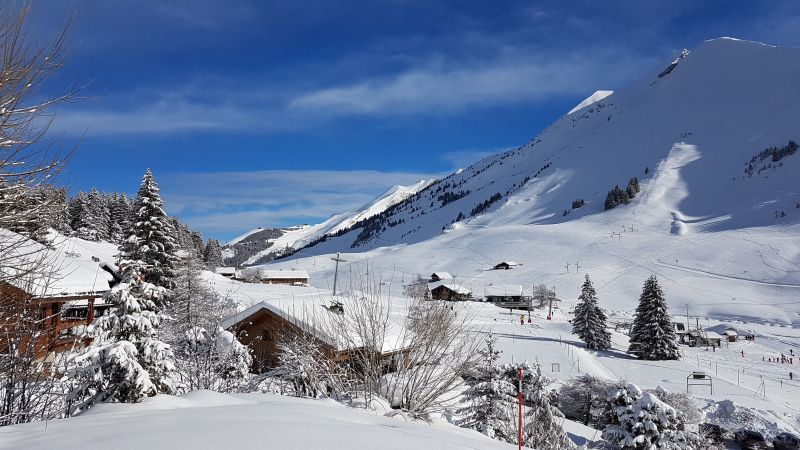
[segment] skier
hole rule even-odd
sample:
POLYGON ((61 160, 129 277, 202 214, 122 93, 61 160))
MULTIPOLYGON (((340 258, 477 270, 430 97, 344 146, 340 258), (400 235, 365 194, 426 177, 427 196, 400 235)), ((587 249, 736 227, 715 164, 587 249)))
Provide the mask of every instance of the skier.
POLYGON ((790 381, 793 380, 793 373, 791 372, 789 372, 789 375, 790 381))
POLYGON ((743 358, 744 358, 744 352, 742 349, 741 353, 743 358))
POLYGON ((524 325, 524 315, 520 315, 520 325, 524 325))

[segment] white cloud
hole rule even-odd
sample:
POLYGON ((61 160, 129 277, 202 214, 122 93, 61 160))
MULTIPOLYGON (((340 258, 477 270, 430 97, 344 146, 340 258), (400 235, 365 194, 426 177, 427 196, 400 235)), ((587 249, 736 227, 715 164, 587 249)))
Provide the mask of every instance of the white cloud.
POLYGON ((207 235, 228 235, 257 227, 284 226, 300 223, 314 223, 335 214, 351 211, 367 203, 393 186, 413 184, 420 180, 438 177, 443 174, 407 172, 390 172, 371 170, 337 171, 325 170, 269 170, 267 171, 164 174, 158 176, 167 209, 207 235))
POLYGON ((410 114, 432 115, 449 114, 471 108, 495 106, 537 101, 552 95, 567 94, 571 95, 586 91, 588 86, 605 86, 609 83, 616 85, 625 81, 644 60, 608 51, 595 51, 584 54, 568 53, 564 56, 532 51, 526 52, 519 49, 507 50, 494 60, 467 62, 436 62, 413 68, 389 77, 373 78, 350 84, 322 89, 304 94, 292 100, 289 105, 290 110, 336 115, 359 115, 376 114, 387 115, 410 114))

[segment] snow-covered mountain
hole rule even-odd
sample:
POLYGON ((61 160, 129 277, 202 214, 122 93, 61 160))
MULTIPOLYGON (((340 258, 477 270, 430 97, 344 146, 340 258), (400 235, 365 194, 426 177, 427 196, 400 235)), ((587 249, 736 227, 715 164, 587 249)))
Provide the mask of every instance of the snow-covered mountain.
POLYGON ((437 235, 452 224, 481 214, 504 209, 502 224, 555 224, 603 212, 605 194, 616 185, 624 186, 633 176, 645 181, 652 179, 659 164, 668 158, 676 144, 685 143, 699 152, 681 175, 688 193, 678 206, 682 214, 700 219, 693 227, 718 230, 792 222, 800 213, 795 207, 798 188, 793 169, 800 157, 789 157, 758 175, 748 176, 744 172, 753 156, 769 147, 786 145, 790 139, 800 140, 797 116, 800 111, 800 90, 796 87, 800 69, 800 49, 774 47, 758 43, 722 38, 705 42, 692 52, 683 52, 676 60, 654 70, 628 89, 612 93, 600 91, 587 98, 586 105, 562 117, 522 147, 484 159, 427 187, 416 195, 346 233, 302 253, 327 253, 350 249, 365 250, 388 245, 419 242, 437 235), (572 200, 584 199, 587 205, 572 211, 572 200), (774 211, 783 211, 790 216, 776 223, 774 211))
POLYGON ((480 297, 488 284, 555 284, 560 297, 576 298, 584 274, 595 276, 599 294, 610 309, 633 309, 644 278, 653 273, 660 275, 672 306, 684 310, 687 302, 694 313, 753 318, 764 321, 799 322, 797 296, 800 292, 800 180, 800 152, 793 151, 789 140, 800 141, 800 48, 783 48, 728 38, 706 41, 692 51, 679 52, 636 83, 559 118, 528 143, 514 150, 488 157, 433 184, 379 214, 301 250, 279 265, 311 269, 312 283, 330 284, 332 264, 305 257, 340 252, 359 253, 345 256, 350 261, 370 259, 370 274, 385 271, 403 279, 440 270, 448 271, 480 297), (618 185, 622 188, 635 176, 642 191, 628 203, 605 211, 606 195, 618 185), (486 271, 502 260, 513 260, 524 264, 512 271, 486 271))
POLYGON ((334 235, 350 228, 359 223, 382 213, 387 209, 407 199, 436 181, 437 180, 422 180, 411 186, 395 186, 385 192, 372 201, 353 211, 332 216, 324 222, 316 225, 302 225, 285 228, 259 228, 248 232, 228 242, 223 248, 223 255, 227 263, 237 266, 260 264, 270 261, 283 255, 291 254, 297 249, 302 248, 328 235, 334 235))

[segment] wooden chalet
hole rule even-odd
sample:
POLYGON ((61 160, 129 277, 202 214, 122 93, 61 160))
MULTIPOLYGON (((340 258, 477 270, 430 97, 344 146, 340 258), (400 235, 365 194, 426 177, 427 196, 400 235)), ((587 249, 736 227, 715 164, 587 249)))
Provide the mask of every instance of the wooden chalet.
POLYGON ((434 300, 457 301, 465 301, 471 299, 472 295, 471 290, 461 285, 451 282, 440 282, 429 285, 429 289, 431 293, 431 298, 434 300))
POLYGON ((33 351, 36 360, 49 360, 57 353, 86 345, 90 342, 81 338, 83 327, 87 326, 108 306, 101 301, 106 291, 83 292, 56 294, 37 296, 25 289, 6 283, 0 283, 0 353, 10 353, 14 350, 19 354, 33 351), (10 348, 13 343, 14 349, 10 348))
POLYGON ((430 282, 433 283, 450 280, 454 279, 453 278, 453 276, 447 272, 434 272, 430 277, 430 282))
MULTIPOLYGON (((331 364, 358 364, 353 359, 354 352, 361 349, 342 348, 331 338, 308 323, 286 314, 269 302, 261 302, 223 321, 222 327, 233 333, 241 343, 249 347, 253 358, 253 371, 264 372, 277 366, 280 354, 279 344, 299 333, 307 333, 317 342, 331 364)), ((380 356, 385 361, 387 373, 392 371, 399 358, 406 351, 405 349, 383 351, 380 356)), ((345 314, 345 307, 342 303, 334 302, 329 306, 321 307, 323 314, 332 315, 327 319, 335 319, 335 316, 345 314)), ((315 320, 326 320, 323 316, 315 320)))
POLYGON ((521 265, 521 264, 518 263, 513 261, 504 261, 497 264, 493 267, 493 269, 498 270, 508 270, 513 269, 521 265))

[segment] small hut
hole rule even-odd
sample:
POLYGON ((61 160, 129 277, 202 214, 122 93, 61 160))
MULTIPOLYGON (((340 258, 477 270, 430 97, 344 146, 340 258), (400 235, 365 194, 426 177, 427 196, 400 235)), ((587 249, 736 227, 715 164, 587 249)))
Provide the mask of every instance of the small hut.
POLYGON ((430 277, 430 282, 433 283, 439 282, 447 280, 452 280, 453 276, 447 272, 434 272, 430 277))
POLYGON ((496 270, 508 270, 513 269, 521 265, 521 264, 518 263, 513 261, 504 261, 495 265, 494 268, 496 270))

